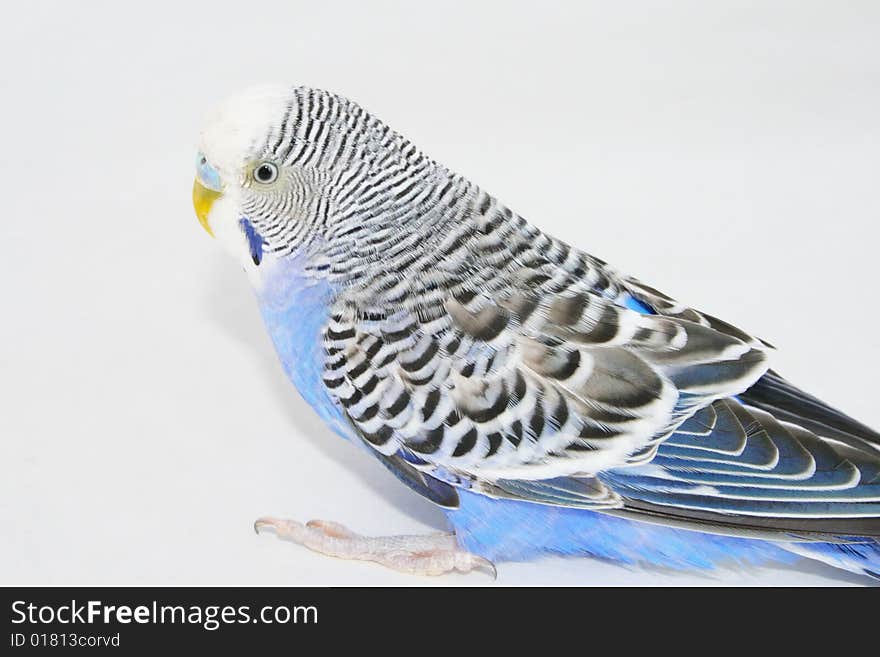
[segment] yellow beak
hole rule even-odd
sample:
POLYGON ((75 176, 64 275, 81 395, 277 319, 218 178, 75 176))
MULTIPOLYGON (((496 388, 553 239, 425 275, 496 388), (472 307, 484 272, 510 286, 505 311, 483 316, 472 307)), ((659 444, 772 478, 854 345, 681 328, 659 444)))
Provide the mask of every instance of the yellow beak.
POLYGON ((214 235, 208 221, 209 213, 214 202, 222 193, 205 187, 197 178, 193 186, 192 195, 195 212, 203 228, 213 237, 214 235))

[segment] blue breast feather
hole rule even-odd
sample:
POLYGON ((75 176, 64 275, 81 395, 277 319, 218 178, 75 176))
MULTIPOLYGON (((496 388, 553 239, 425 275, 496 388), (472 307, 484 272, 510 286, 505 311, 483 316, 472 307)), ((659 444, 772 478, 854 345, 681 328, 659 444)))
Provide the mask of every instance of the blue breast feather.
MULTIPOLYGON (((459 488, 460 507, 447 512, 447 517, 463 548, 494 561, 527 560, 544 554, 583 555, 630 564, 641 564, 669 568, 710 568, 722 563, 787 563, 799 558, 783 545, 755 539, 728 537, 632 521, 587 510, 549 506, 517 501, 493 499, 459 488)), ((296 259, 277 263, 258 296, 264 321, 286 373, 304 399, 335 432, 346 439, 351 438, 351 429, 341 409, 328 394, 321 380, 324 359, 321 347, 321 332, 326 322, 334 291, 327 283, 307 277, 296 259)), ((798 544, 798 551, 850 570, 880 570, 880 548, 873 544, 798 544)), ((626 299, 624 304, 640 312, 650 313, 651 309, 634 299, 626 299)))
POLYGON ((329 395, 322 381, 324 362, 322 350, 322 330, 327 321, 333 290, 326 281, 308 277, 304 272, 301 261, 293 259, 274 263, 274 271, 267 277, 262 289, 258 294, 262 316, 285 372, 302 397, 337 434, 346 439, 350 437, 351 429, 340 407, 329 395))

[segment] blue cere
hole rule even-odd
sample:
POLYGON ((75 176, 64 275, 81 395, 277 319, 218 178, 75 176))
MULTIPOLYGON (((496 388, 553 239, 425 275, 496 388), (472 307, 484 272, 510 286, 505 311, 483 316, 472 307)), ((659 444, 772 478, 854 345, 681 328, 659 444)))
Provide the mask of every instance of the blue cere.
POLYGON ((200 182, 207 188, 218 192, 222 191, 222 185, 219 173, 208 163, 207 159, 203 154, 199 153, 196 160, 197 176, 200 182))

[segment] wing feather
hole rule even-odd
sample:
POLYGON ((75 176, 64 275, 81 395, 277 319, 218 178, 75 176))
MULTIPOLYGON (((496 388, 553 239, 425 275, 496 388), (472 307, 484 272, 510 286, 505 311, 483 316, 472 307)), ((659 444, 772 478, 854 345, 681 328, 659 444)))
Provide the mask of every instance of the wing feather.
MULTIPOLYGON (((431 305, 431 313, 419 305, 378 313, 343 300, 335 310, 324 339, 328 355, 325 382, 368 443, 387 456, 402 449, 414 452, 432 466, 478 481, 521 480, 538 481, 573 475, 591 475, 610 468, 651 458, 654 446, 714 400, 744 390, 766 371, 767 354, 735 337, 689 320, 637 313, 593 292, 541 295, 515 289, 494 294, 450 292, 431 305)), ((704 423, 717 421, 709 410, 701 415, 704 423)))
POLYGON ((372 284, 338 296, 324 335, 324 381, 357 432, 404 481, 438 503, 454 504, 456 488, 467 488, 488 496, 599 510, 672 525, 749 535, 778 532, 811 538, 840 533, 846 526, 853 534, 880 535, 880 470, 877 455, 863 448, 877 436, 856 422, 840 423, 836 412, 767 372, 772 346, 736 327, 680 303, 638 281, 617 274, 600 261, 545 236, 506 211, 455 241, 468 255, 453 262, 421 257, 427 267, 405 276, 384 271, 372 284), (815 430, 836 422, 840 430, 829 435, 815 430))

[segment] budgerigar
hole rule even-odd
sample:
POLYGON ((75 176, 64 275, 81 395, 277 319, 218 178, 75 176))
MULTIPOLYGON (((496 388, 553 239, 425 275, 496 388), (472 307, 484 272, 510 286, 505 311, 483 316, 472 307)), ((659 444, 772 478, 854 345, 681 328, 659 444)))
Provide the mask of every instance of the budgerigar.
POLYGON ((529 559, 545 554, 580 555, 667 568, 707 568, 726 563, 779 563, 806 556, 859 574, 880 575, 880 435, 792 385, 771 368, 772 345, 619 272, 601 260, 544 233, 470 181, 438 163, 355 103, 325 91, 281 86, 254 88, 226 101, 210 114, 202 134, 193 197, 198 220, 245 266, 282 365, 303 398, 335 432, 367 450, 404 483, 445 510, 452 532, 422 536, 364 537, 334 522, 261 519, 256 524, 327 555, 375 561, 405 572, 428 574, 493 568, 494 562, 529 559))

